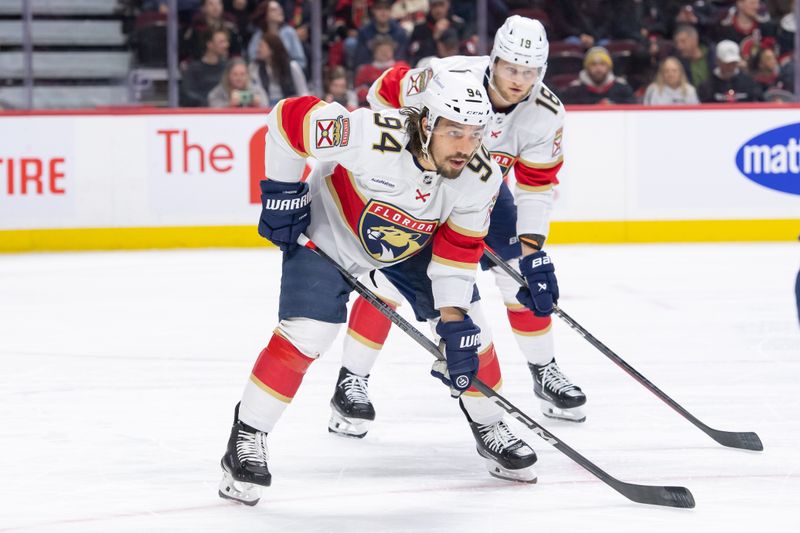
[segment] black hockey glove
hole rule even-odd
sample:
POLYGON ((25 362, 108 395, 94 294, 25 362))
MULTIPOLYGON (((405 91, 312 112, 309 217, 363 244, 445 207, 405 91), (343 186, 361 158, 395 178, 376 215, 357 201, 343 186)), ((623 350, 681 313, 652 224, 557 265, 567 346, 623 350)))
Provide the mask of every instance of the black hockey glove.
POLYGON ((521 274, 525 277, 529 288, 521 287, 516 296, 517 300, 533 312, 536 316, 545 317, 552 313, 554 304, 558 304, 559 292, 557 281, 551 260, 544 251, 538 251, 520 259, 519 265, 521 274))
POLYGON ((262 210, 258 227, 259 234, 278 246, 281 250, 286 251, 295 246, 298 238, 308 227, 310 220, 310 210, 311 196, 306 182, 288 183, 271 180, 262 180, 260 184, 261 192, 262 210))
POLYGON ((467 314, 462 321, 439 322, 436 327, 436 332, 445 343, 445 349, 446 361, 436 361, 430 373, 451 388, 451 396, 456 397, 468 389, 478 370, 479 365, 478 350, 480 343, 480 329, 467 314))

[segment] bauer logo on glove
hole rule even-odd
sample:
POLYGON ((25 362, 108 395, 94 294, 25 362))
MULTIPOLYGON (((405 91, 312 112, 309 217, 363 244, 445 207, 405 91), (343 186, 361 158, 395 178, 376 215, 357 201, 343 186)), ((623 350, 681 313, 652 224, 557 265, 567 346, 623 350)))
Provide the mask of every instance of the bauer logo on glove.
POLYGON ((551 258, 543 251, 538 251, 522 258, 519 263, 520 272, 525 278, 528 286, 520 288, 517 294, 517 300, 528 308, 537 316, 542 317, 549 316, 553 310, 553 306, 557 303, 559 296, 559 290, 551 258))

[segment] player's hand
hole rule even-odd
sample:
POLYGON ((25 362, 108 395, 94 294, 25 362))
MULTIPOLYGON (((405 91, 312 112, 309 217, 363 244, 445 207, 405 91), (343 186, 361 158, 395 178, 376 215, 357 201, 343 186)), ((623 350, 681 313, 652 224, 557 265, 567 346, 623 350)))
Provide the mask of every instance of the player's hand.
POLYGON ((304 182, 288 183, 271 180, 262 180, 260 184, 261 192, 262 209, 258 227, 259 234, 286 251, 294 247, 299 236, 305 231, 309 224, 311 214, 310 209, 311 197, 308 184, 304 182))
POLYGON ((525 277, 529 288, 521 287, 517 294, 517 300, 533 312, 536 316, 543 317, 549 316, 553 312, 553 307, 557 302, 560 295, 552 261, 543 250, 521 257, 519 264, 521 274, 525 277))
POLYGON ((463 320, 446 322, 440 320, 436 327, 436 332, 444 342, 446 360, 436 361, 430 373, 451 388, 451 396, 456 397, 468 389, 478 370, 479 365, 478 356, 478 350, 480 343, 480 329, 469 316, 465 315, 463 320))

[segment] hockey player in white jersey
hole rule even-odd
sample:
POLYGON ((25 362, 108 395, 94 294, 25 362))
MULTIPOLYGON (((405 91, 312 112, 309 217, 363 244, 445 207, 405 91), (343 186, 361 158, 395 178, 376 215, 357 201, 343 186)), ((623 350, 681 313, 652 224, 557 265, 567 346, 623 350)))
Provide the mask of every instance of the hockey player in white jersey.
MULTIPOLYGON (((419 318, 429 320, 444 345, 446 362, 435 364, 432 373, 446 383, 456 397, 468 389, 474 376, 497 388, 500 384, 499 366, 486 367, 478 356, 486 344, 480 334, 484 321, 474 300, 474 279, 490 217, 503 174, 481 143, 491 107, 483 87, 470 74, 443 71, 430 81, 432 86, 416 108, 375 112, 364 108, 350 113, 337 103, 326 104, 313 96, 284 99, 269 113, 265 157, 266 179, 260 183, 263 203, 258 233, 284 249, 278 324, 266 348, 259 355, 236 409, 227 448, 221 462, 223 475, 218 494, 252 506, 260 498, 260 487, 272 483, 268 465, 267 437, 296 392, 309 365, 329 348, 347 314, 346 306, 351 287, 329 262, 295 243, 303 232, 349 272, 358 275, 380 268, 403 292, 419 318), (307 184, 299 181, 307 157, 314 157, 319 161, 307 184)), ((492 473, 505 471, 524 480, 534 481, 535 452, 509 430, 502 418, 503 412, 487 398, 466 398, 461 407, 482 430, 476 434, 477 450, 489 462, 492 473)))
MULTIPOLYGON (((498 267, 491 268, 506 305, 508 319, 517 342, 529 365, 536 395, 540 399, 543 413, 550 417, 579 422, 586 420, 581 408, 586 400, 584 393, 568 379, 555 362, 551 320, 552 304, 558 300, 558 287, 551 260, 542 249, 548 233, 554 186, 563 160, 562 131, 565 111, 560 101, 543 83, 548 55, 548 43, 544 28, 538 21, 512 15, 498 31, 490 57, 458 56, 433 60, 427 69, 397 67, 387 70, 370 88, 368 98, 373 109, 395 108, 415 104, 423 97, 432 75, 444 69, 468 71, 481 80, 490 96, 493 110, 483 142, 502 169, 505 177, 485 241, 495 252, 519 268, 535 291, 519 290, 518 284, 498 267), (512 175, 516 182, 513 196, 507 182, 512 175)), ((343 352, 343 363, 332 401, 332 414, 328 430, 345 436, 363 437, 376 413, 367 393, 369 374, 390 329, 390 322, 376 311, 362 298, 353 305, 343 352)), ((371 283, 386 302, 394 306, 399 304, 401 294, 378 273, 363 280, 371 283)), ((485 269, 493 266, 484 258, 481 263, 485 269)), ((484 327, 484 338, 490 336, 484 327)))

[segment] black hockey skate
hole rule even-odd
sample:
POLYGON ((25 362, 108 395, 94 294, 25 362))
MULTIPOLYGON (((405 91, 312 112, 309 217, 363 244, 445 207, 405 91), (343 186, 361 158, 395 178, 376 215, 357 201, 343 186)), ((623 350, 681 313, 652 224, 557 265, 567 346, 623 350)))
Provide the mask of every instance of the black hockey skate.
POLYGON ((493 424, 480 425, 472 420, 460 400, 460 406, 468 421, 476 442, 478 454, 485 459, 486 466, 491 475, 500 479, 529 483, 536 483, 537 477, 534 466, 537 460, 535 451, 523 441, 514 435, 508 426, 502 420, 493 424))
POLYGON ((230 499, 251 506, 257 504, 260 498, 260 486, 269 486, 271 482, 271 475, 267 467, 268 453, 266 440, 267 434, 245 424, 238 419, 239 403, 235 409, 235 416, 226 452, 222 457, 221 464, 223 471, 223 477, 219 486, 219 496, 226 499, 230 499))
POLYGON ((362 438, 367 434, 369 423, 375 419, 375 412, 368 396, 368 382, 369 376, 363 377, 353 374, 343 366, 340 371, 334 395, 331 400, 332 413, 329 423, 329 432, 347 437, 362 438))
POLYGON ((541 408, 544 415, 551 418, 577 422, 584 422, 586 417, 581 408, 586 402, 586 397, 579 387, 575 386, 561 371, 553 358, 548 364, 540 366, 532 364, 528 365, 534 380, 534 391, 536 396, 541 399, 541 408))

